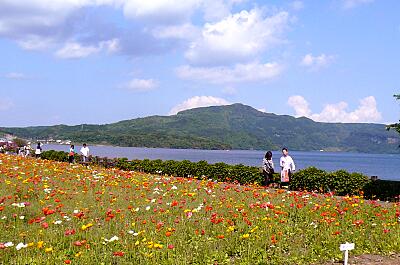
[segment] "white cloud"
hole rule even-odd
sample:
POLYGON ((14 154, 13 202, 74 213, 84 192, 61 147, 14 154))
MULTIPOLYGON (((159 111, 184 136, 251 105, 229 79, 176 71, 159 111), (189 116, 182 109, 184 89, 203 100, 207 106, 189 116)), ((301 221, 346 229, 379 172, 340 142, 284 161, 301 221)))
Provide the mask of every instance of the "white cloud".
POLYGON ((127 37, 127 32, 113 24, 106 22, 96 14, 87 11, 92 7, 107 6, 108 8, 123 9, 124 5, 129 5, 131 0, 40 0, 22 1, 2 0, 0 3, 0 37, 5 37, 13 40, 24 49, 31 50, 46 50, 64 46, 55 53, 62 58, 80 58, 96 53, 100 48, 112 53, 120 48, 116 40, 120 37, 125 39, 125 46, 129 46, 134 42, 140 42, 143 37, 140 33, 143 29, 128 32, 133 36, 127 37))
POLYGON ((152 33, 154 37, 162 39, 165 38, 173 38, 178 39, 191 40, 195 38, 201 34, 200 29, 192 24, 188 23, 183 23, 185 24, 166 26, 161 26, 157 27, 152 30, 152 33))
POLYGON ((194 67, 187 65, 182 66, 177 68, 176 71, 177 75, 182 79, 200 81, 202 81, 214 84, 231 84, 243 82, 250 82, 263 81, 271 79, 279 75, 283 71, 283 66, 277 63, 271 63, 261 64, 257 62, 253 62, 246 64, 237 64, 232 67, 221 66, 217 67, 194 67))
POLYGON ((80 0, 36 0, 24 1, 4 0, 0 2, 0 35, 6 36, 16 40, 23 45, 21 47, 36 48, 40 44, 39 39, 42 37, 47 38, 54 37, 60 34, 59 28, 63 25, 68 17, 74 12, 86 6, 90 6, 104 4, 110 4, 112 1, 80 0))
POLYGON ((148 1, 140 0, 127 0, 124 4, 124 8, 123 6, 125 16, 132 18, 144 19, 153 23, 170 24, 174 24, 182 22, 187 21, 196 7, 200 4, 200 0, 187 0, 183 1, 179 0, 152 0, 148 1))
POLYGON ((139 19, 156 24, 177 24, 187 22, 189 21, 192 14, 197 10, 201 9, 202 12, 206 21, 215 21, 223 18, 229 15, 233 6, 248 0, 184 0, 186 1, 178 0, 152 0, 148 1, 138 0, 124 0, 122 4, 125 16, 131 18, 139 19))
POLYGON ((204 14, 204 19, 207 21, 216 21, 228 16, 229 15, 233 4, 235 4, 235 3, 231 1, 217 0, 203 0, 202 3, 203 10, 204 14))
POLYGON ((304 56, 301 62, 301 65, 309 68, 313 70, 318 70, 329 65, 334 61, 335 57, 331 55, 328 55, 322 54, 318 56, 313 56, 312 54, 308 54, 304 56))
POLYGON ((0 98, 0 111, 4 111, 8 110, 14 106, 14 104, 11 99, 7 98, 0 98))
POLYGON ((259 108, 261 109, 256 109, 259 111, 265 113, 267 113, 266 108, 259 108))
POLYGON ((105 50, 110 53, 113 53, 119 51, 120 47, 120 43, 119 39, 115 38, 107 41, 101 41, 99 44, 99 48, 103 50, 105 50))
POLYGON ((295 112, 297 117, 309 117, 311 114, 311 110, 310 110, 308 102, 304 99, 304 97, 297 95, 293 96, 291 96, 288 100, 288 105, 294 108, 295 112))
POLYGON ((158 87, 158 82, 152 79, 142 79, 134 78, 125 84, 119 87, 135 92, 143 92, 152 90, 158 87))
POLYGON ((55 55, 60 58, 65 59, 70 59, 83 58, 99 52, 103 50, 105 50, 112 53, 113 52, 117 51, 119 46, 118 47, 119 43, 117 39, 111 39, 113 40, 104 41, 100 42, 97 46, 90 45, 88 46, 84 46, 81 44, 77 42, 69 42, 64 45, 65 46, 57 51, 56 51, 55 55))
POLYGON ((230 15, 232 10, 235 5, 238 5, 247 2, 249 2, 249 0, 202 0, 201 2, 201 6, 203 13, 203 19, 208 22, 215 22, 221 20, 226 17, 230 15))
POLYGON ((79 43, 75 42, 67 42, 64 47, 56 51, 55 55, 60 58, 65 59, 70 59, 83 58, 95 53, 97 53, 101 50, 97 47, 93 46, 84 46, 79 43))
POLYGON ((343 8, 347 9, 351 9, 363 4, 365 4, 373 2, 375 0, 342 0, 343 8))
POLYGON ((4 74, 4 77, 8 79, 20 80, 24 80, 32 78, 31 77, 25 74, 17 72, 11 72, 4 74))
POLYGON ((230 103, 226 100, 225 99, 211 96, 195 96, 193 97, 188 99, 172 108, 169 113, 169 115, 174 115, 181 111, 194 108, 213 106, 225 105, 229 105, 230 103))
POLYGON ((55 41, 56 40, 51 37, 47 37, 34 35, 29 34, 29 35, 18 38, 17 43, 20 47, 26 50, 45 50, 55 45, 55 41))
POLYGON ((359 106, 353 111, 349 112, 347 111, 348 105, 346 102, 341 102, 334 104, 327 104, 320 113, 312 113, 310 109, 307 101, 301 96, 293 96, 289 98, 288 103, 290 106, 294 108, 297 117, 303 116, 308 117, 316 121, 323 122, 331 122, 354 123, 370 123, 377 122, 381 121, 382 117, 381 113, 377 110, 377 104, 375 98, 372 96, 366 97, 360 100, 359 106))
POLYGON ((62 22, 71 11, 84 5, 83 1, 59 1, 41 0, 21 1, 5 0, 0 2, 0 9, 4 12, 1 12, 1 33, 9 32, 17 28, 49 27, 62 22))
POLYGON ((207 23, 203 26, 201 37, 191 43, 189 48, 184 55, 190 63, 200 65, 222 65, 229 64, 234 62, 247 61, 269 48, 277 44, 282 42, 280 37, 288 25, 289 17, 288 12, 280 12, 267 18, 260 9, 255 8, 249 12, 244 10, 239 13, 233 14, 218 22, 214 23, 207 23))
POLYGON ((81 58, 99 52, 100 43, 113 39, 120 39, 116 49, 122 54, 135 55, 151 54, 165 52, 176 48, 177 40, 191 41, 191 45, 186 50, 185 56, 193 64, 223 65, 254 60, 264 50, 282 41, 281 36, 289 20, 287 12, 281 12, 274 15, 266 16, 264 12, 256 8, 250 11, 243 11, 237 14, 231 14, 232 7, 247 0, 153 0, 149 1, 137 0, 34 0, 26 1, 0 0, 0 36, 13 40, 23 49, 44 51, 48 50, 61 58, 81 58), (96 12, 98 6, 105 6, 108 10, 112 9, 123 13, 127 19, 133 19, 135 23, 128 22, 130 27, 120 27, 119 23, 111 23, 96 12), (204 15, 203 20, 211 22, 204 25, 194 26, 190 22, 202 20, 197 15, 204 15))

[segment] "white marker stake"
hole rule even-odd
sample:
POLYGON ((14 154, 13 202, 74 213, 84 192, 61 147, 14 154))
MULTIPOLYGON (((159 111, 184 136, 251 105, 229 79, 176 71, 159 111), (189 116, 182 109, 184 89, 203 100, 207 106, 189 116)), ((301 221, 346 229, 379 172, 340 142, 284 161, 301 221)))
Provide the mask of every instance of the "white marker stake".
POLYGON ((341 244, 340 247, 340 251, 344 251, 344 265, 347 265, 348 263, 348 252, 349 250, 353 250, 355 248, 355 244, 354 243, 350 243, 346 242, 345 244, 341 244))

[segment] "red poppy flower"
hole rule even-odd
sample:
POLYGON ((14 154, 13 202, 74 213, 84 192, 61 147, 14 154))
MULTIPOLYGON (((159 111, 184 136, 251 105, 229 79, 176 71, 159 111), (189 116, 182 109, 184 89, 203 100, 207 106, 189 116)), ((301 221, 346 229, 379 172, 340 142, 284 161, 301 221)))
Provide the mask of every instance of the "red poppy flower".
POLYGON ((114 252, 113 255, 114 256, 120 256, 120 257, 124 256, 124 252, 120 251, 116 251, 118 252, 114 252))

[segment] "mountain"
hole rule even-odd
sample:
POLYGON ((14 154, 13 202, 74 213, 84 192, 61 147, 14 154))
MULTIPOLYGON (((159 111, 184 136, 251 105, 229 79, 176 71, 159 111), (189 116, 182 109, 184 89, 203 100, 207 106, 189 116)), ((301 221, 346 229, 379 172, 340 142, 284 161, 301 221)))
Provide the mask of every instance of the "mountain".
POLYGON ((400 135, 393 131, 387 131, 384 124, 366 124, 320 123, 304 117, 296 118, 289 116, 261 112, 249 106, 241 104, 232 104, 234 105, 206 107, 187 110, 172 116, 153 116, 128 120, 102 125, 91 125, 85 124, 73 126, 62 125, 19 128, 0 128, 0 131, 12 134, 19 137, 31 139, 56 139, 71 140, 75 142, 86 142, 92 144, 106 144, 122 146, 184 148, 219 149, 243 149, 276 150, 286 146, 293 150, 302 150, 306 151, 315 150, 361 152, 370 153, 400 153, 400 135))

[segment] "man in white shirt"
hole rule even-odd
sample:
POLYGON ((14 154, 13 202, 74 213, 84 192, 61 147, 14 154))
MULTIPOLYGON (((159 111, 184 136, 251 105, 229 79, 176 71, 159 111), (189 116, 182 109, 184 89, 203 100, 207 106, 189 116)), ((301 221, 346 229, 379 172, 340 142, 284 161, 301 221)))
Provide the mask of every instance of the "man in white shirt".
POLYGON ((84 142, 82 149, 81 147, 80 151, 83 157, 83 162, 89 162, 89 149, 85 143, 84 142))
POLYGON ((280 158, 281 174, 281 182, 286 183, 287 183, 290 181, 290 177, 293 172, 294 170, 295 172, 295 164, 293 160, 289 155, 288 149, 287 148, 283 148, 282 151, 282 157, 280 158))

